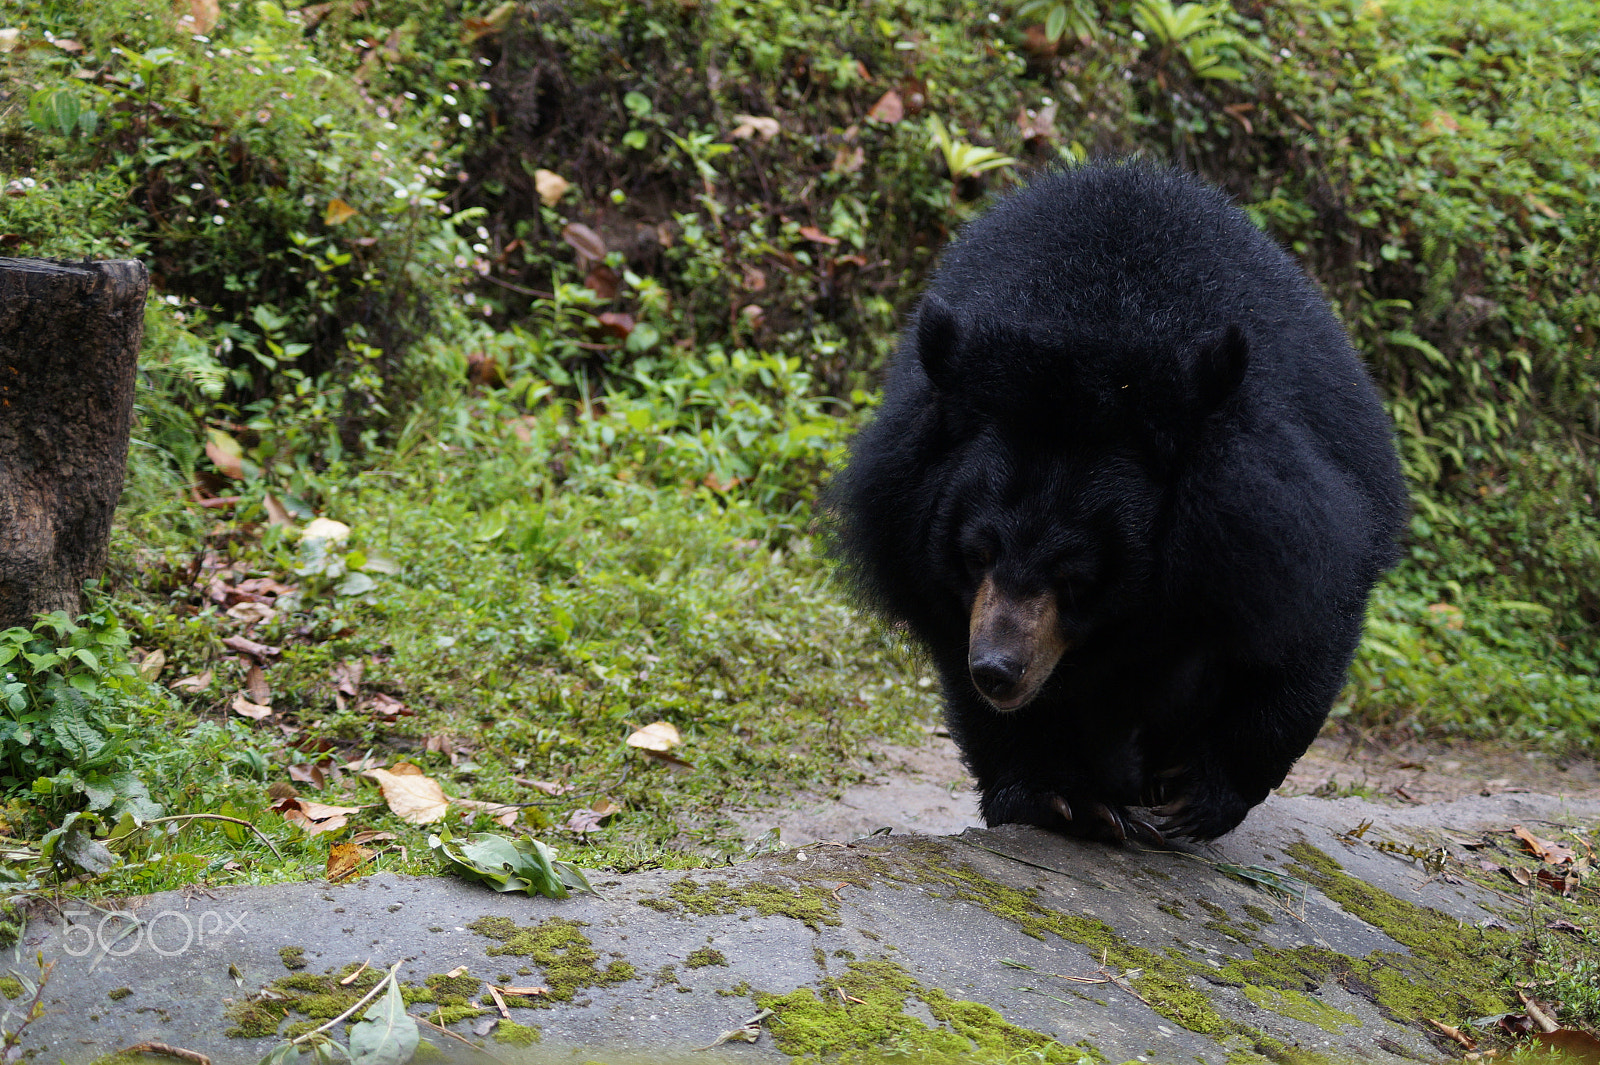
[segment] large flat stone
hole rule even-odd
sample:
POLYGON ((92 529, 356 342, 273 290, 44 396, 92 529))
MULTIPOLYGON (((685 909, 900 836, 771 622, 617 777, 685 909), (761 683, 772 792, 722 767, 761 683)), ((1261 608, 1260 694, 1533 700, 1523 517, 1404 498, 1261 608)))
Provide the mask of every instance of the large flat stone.
MULTIPOLYGON (((457 880, 377 875, 343 886, 312 883, 161 894, 124 903, 138 923, 83 907, 30 923, 18 957, 24 972, 37 951, 54 964, 44 996, 48 1014, 28 1028, 22 1045, 45 1061, 81 1062, 147 1040, 202 1052, 218 1063, 258 1061, 278 1038, 229 1036, 240 1005, 287 977, 334 973, 364 963, 381 970, 403 959, 400 975, 411 986, 459 968, 494 984, 559 986, 563 975, 523 955, 490 953, 503 943, 468 926, 490 916, 527 929, 555 919, 580 923, 601 971, 615 961, 633 966, 627 979, 579 988, 569 1002, 510 1008, 514 1022, 540 1028, 541 1043, 522 1050, 471 1034, 489 1015, 453 1026, 507 1061, 783 1060, 802 1048, 800 1029, 824 1014, 842 1026, 837 1040, 869 1039, 848 1026, 883 1005, 872 993, 898 987, 901 1032, 948 1026, 952 999, 983 1003, 1011 1024, 1066 1045, 1092 1046, 1109 1061, 1222 1062, 1277 1045, 1358 1061, 1436 1060, 1441 1046, 1416 1017, 1403 1024, 1366 979, 1326 972, 1292 994, 1237 979, 1237 962, 1311 946, 1368 964, 1407 957, 1407 947, 1314 887, 1300 903, 1272 893, 1218 864, 1288 870, 1307 843, 1386 896, 1458 918, 1463 928, 1509 923, 1507 897, 1425 867, 1413 856, 1433 847, 1464 855, 1460 841, 1484 830, 1600 823, 1600 803, 1521 794, 1399 810, 1352 800, 1272 799, 1220 844, 1186 853, 1083 843, 1028 829, 970 830, 956 837, 892 836, 793 850, 724 869, 597 877, 602 896, 554 900, 501 895, 457 880), (696 1051, 757 1013, 760 992, 780 996, 808 987, 825 1009, 798 995, 779 1005, 760 1041, 696 1051), (1173 988, 1191 993, 1209 1008, 1186 1013, 1173 988), (1358 840, 1347 833, 1372 821, 1358 840)), ((968 1010, 994 1030, 998 1017, 968 1010)))

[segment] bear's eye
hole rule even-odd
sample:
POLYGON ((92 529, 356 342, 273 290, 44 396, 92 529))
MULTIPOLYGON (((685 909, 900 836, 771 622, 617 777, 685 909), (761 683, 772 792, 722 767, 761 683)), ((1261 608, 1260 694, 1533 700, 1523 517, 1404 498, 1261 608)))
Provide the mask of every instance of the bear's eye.
POLYGON ((970 572, 977 574, 985 573, 992 568, 995 558, 993 550, 987 544, 979 543, 973 543, 963 547, 963 559, 970 572))

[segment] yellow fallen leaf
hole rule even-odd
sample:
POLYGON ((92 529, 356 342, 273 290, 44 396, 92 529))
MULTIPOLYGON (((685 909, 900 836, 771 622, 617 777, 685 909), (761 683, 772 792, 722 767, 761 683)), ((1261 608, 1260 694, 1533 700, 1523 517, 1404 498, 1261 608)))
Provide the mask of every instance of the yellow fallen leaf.
POLYGON ((339 198, 334 198, 328 203, 324 213, 324 224, 330 226, 338 226, 359 214, 358 210, 345 201, 339 198))
POLYGON ((629 746, 649 751, 666 752, 682 743, 681 735, 675 726, 668 722, 658 721, 639 729, 629 736, 626 742, 629 746))
POLYGON ((320 539, 332 542, 342 542, 348 539, 351 533, 350 527, 343 523, 331 519, 319 517, 308 523, 301 533, 301 539, 320 539))
POLYGON ((450 803, 437 782, 424 775, 414 766, 403 763, 391 770, 369 769, 362 774, 379 782, 383 796, 391 811, 408 823, 418 825, 433 823, 446 816, 450 803))
POLYGON ((570 182, 550 170, 542 169, 537 169, 534 174, 536 189, 544 205, 548 207, 554 207, 571 186, 570 182))
POLYGON ((326 867, 326 879, 333 884, 353 877, 359 866, 372 857, 375 852, 363 847, 350 843, 340 843, 330 847, 326 867))

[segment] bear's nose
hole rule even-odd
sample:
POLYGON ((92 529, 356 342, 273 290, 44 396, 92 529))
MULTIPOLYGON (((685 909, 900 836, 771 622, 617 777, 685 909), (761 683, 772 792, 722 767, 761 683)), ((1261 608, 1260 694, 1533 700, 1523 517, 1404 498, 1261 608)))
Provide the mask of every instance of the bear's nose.
POLYGON ((997 702, 1003 702, 1012 694, 1021 681, 1027 665, 1026 659, 995 652, 975 656, 969 663, 970 674, 975 685, 983 696, 997 702))

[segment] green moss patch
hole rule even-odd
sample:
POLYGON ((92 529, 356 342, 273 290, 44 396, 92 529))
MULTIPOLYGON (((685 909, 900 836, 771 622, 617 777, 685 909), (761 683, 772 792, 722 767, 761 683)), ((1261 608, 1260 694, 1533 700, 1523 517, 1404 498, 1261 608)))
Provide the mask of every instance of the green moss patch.
POLYGON ((598 964, 601 957, 581 930, 587 924, 562 918, 551 918, 537 925, 520 927, 504 917, 485 917, 471 923, 468 928, 501 944, 488 950, 489 955, 510 955, 525 956, 541 967, 549 994, 529 1001, 525 1004, 539 1008, 554 1002, 570 1002, 577 992, 586 988, 620 983, 636 976, 635 966, 625 961, 614 960, 602 970, 598 964))
POLYGON ((541 1042, 541 1032, 538 1027, 518 1024, 507 1020, 502 1020, 495 1029, 494 1036, 497 1042, 519 1047, 530 1046, 541 1042))
POLYGON ((1360 1025, 1360 1020, 1357 1016, 1331 1006, 1312 996, 1300 991, 1271 988, 1264 988, 1247 985, 1243 991, 1251 1001, 1260 1007, 1315 1026, 1331 1034, 1337 1034, 1344 1025, 1360 1025))
POLYGON ((466 974, 455 976, 437 974, 427 978, 424 985, 434 994, 434 1001, 440 1005, 464 1005, 481 991, 483 984, 482 980, 466 974))
POLYGON ((1323 947, 1281 948, 1260 943, 1252 934, 1274 917, 1258 906, 1243 919, 1206 900, 1186 900, 1207 914, 1206 926, 1249 950, 1216 969, 1176 947, 1159 953, 1128 941, 1111 926, 1087 915, 1057 912, 1043 904, 1039 890, 1002 884, 952 857, 945 845, 928 844, 910 855, 886 858, 874 870, 886 880, 917 884, 950 898, 978 905, 1038 939, 1056 937, 1078 944, 1113 972, 1137 973, 1125 982, 1160 1016, 1189 1030, 1216 1038, 1231 1050, 1273 1056, 1259 1047, 1265 1036, 1219 1013, 1205 984, 1237 987, 1263 1007, 1331 1032, 1360 1019, 1325 1004, 1312 994, 1333 981, 1370 1000, 1394 1021, 1422 1026, 1431 1018, 1456 1024, 1511 1008, 1501 991, 1515 969, 1517 936, 1502 929, 1479 928, 1430 909, 1405 902, 1352 877, 1321 852, 1303 843, 1290 848, 1291 872, 1314 885, 1352 914, 1404 944, 1411 952, 1380 951, 1353 958, 1323 947))
POLYGON ((689 954, 685 962, 687 968, 700 968, 712 966, 727 966, 728 962, 725 955, 719 950, 708 947, 703 947, 697 949, 689 954))
POLYGON ((810 988, 802 988, 785 995, 756 995, 757 1006, 775 1011, 769 1026, 779 1050, 804 1061, 828 1060, 844 1063, 881 1060, 886 1052, 927 1065, 966 1063, 998 1065, 1020 1060, 1067 1065, 1084 1065, 1105 1060, 1090 1048, 1064 1046, 1050 1036, 1013 1025, 987 1005, 952 998, 939 989, 925 988, 900 966, 886 960, 849 962, 845 974, 822 985, 820 996, 810 988), (933 1027, 904 1011, 909 1000, 919 998, 938 1023, 933 1027))
POLYGON ((275 1036, 279 1025, 290 1013, 284 1002, 270 1001, 237 1001, 224 1006, 224 1018, 227 1024, 223 1034, 229 1038, 261 1039, 275 1036))
POLYGON ((1340 981, 1365 995, 1396 1020, 1421 1024, 1432 1018, 1456 1025, 1475 1017, 1501 1013, 1516 1005, 1503 990, 1518 968, 1518 935, 1504 929, 1479 927, 1427 907, 1409 903, 1349 875, 1330 856, 1302 841, 1286 848, 1295 863, 1289 870, 1312 884, 1348 912, 1407 947, 1410 955, 1381 951, 1351 962, 1340 981))
POLYGON ((1221 1036, 1234 1029, 1211 1005, 1205 993, 1192 986, 1191 977, 1210 976, 1211 969, 1178 953, 1160 954, 1128 942, 1112 927, 1092 917, 1058 912, 1041 905, 1038 890, 1017 888, 997 882, 967 864, 951 862, 947 853, 939 844, 923 848, 918 860, 885 869, 886 876, 946 891, 947 897, 969 902, 1017 925, 1024 933, 1042 940, 1055 936, 1081 945, 1115 972, 1140 972, 1128 982, 1152 1009, 1177 1025, 1203 1034, 1221 1036))
POLYGON ((838 916, 840 901, 832 891, 821 886, 798 883, 784 885, 756 882, 736 887, 722 880, 702 884, 686 877, 671 885, 666 897, 652 896, 640 899, 641 904, 661 912, 674 913, 681 912, 699 915, 730 915, 747 908, 762 916, 786 916, 802 922, 816 932, 823 925, 838 926, 841 922, 838 916))
MULTIPOLYGON (((298 1013, 301 1018, 284 1029, 285 1038, 306 1031, 349 1010, 383 978, 383 971, 370 967, 360 970, 353 964, 331 973, 293 972, 268 985, 269 997, 227 1003, 224 1012, 229 1025, 224 1033, 231 1038, 263 1038, 275 1035, 284 1020, 298 1013)), ((481 988, 483 982, 470 976, 450 977, 437 975, 428 977, 422 985, 401 984, 401 995, 407 1005, 430 1004, 429 1016, 437 1023, 446 1025, 480 1015, 484 1011, 467 1000, 481 988)))

